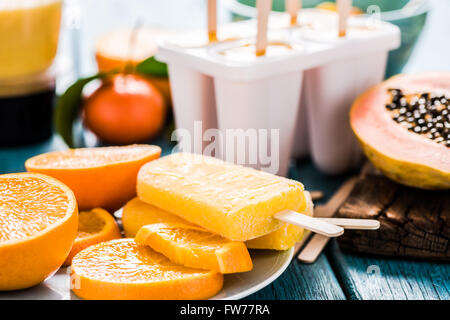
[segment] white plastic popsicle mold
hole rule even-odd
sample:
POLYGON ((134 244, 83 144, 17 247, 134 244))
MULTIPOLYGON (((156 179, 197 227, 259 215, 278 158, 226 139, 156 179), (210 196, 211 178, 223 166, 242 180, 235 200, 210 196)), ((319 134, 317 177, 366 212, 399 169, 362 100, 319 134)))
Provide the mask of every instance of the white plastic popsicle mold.
MULTIPOLYGON (((216 101, 214 91, 214 85, 212 77, 207 75, 187 66, 174 63, 168 65, 168 70, 170 75, 170 79, 171 88, 177 88, 172 91, 172 96, 175 124, 178 129, 186 129, 189 133, 190 139, 186 141, 179 141, 179 145, 180 151, 187 151, 201 154, 207 144, 203 139, 204 131, 211 128, 217 128, 216 105, 216 101)), ((179 135, 178 139, 185 139, 184 135, 179 135)))
POLYGON ((387 52, 382 51, 356 58, 351 58, 330 63, 324 66, 305 71, 305 96, 304 105, 307 115, 307 121, 310 127, 309 138, 310 153, 315 164, 321 171, 330 174, 338 174, 354 168, 359 164, 362 157, 362 153, 349 124, 349 113, 352 103, 357 96, 383 79, 387 57, 387 52))
MULTIPOLYGON (((236 142, 231 145, 222 146, 220 150, 226 150, 226 154, 219 155, 224 160, 244 164, 276 174, 285 175, 287 174, 293 138, 294 138, 297 111, 300 97, 300 89, 302 82, 302 73, 297 70, 291 72, 246 82, 238 81, 220 77, 216 77, 214 82, 217 102, 218 127, 223 134, 228 129, 243 129, 242 136, 256 136, 259 144, 240 145, 236 142), (279 154, 277 161, 266 158, 270 154, 279 154), (270 129, 277 129, 276 133, 271 132, 270 129)), ((230 140, 230 135, 225 133, 224 137, 230 140)))
MULTIPOLYGON (((305 72, 304 79, 304 89, 302 102, 307 121, 311 129, 308 136, 309 142, 299 141, 310 148, 310 153, 316 166, 325 173, 332 174, 338 174, 354 168, 359 164, 362 158, 362 154, 357 141, 349 125, 348 116, 352 103, 357 96, 371 87, 383 80, 387 59, 387 55, 390 48, 388 42, 384 46, 368 43, 367 45, 372 51, 362 51, 349 52, 347 58, 337 60, 305 72)), ((326 12, 319 12, 308 10, 301 17, 303 23, 308 31, 303 31, 301 27, 293 31, 293 37, 312 39, 337 46, 346 46, 348 42, 361 40, 366 38, 368 32, 374 34, 382 32, 378 21, 355 18, 349 20, 346 38, 339 38, 335 28, 333 28, 337 23, 337 16, 326 12)))
MULTIPOLYGON (((206 129, 216 128, 223 133, 228 129, 268 129, 278 129, 280 142, 275 145, 269 138, 267 147, 269 152, 278 152, 279 157, 278 170, 274 172, 274 166, 261 161, 256 145, 247 144, 244 154, 236 155, 237 149, 228 150, 223 142, 216 155, 224 159, 239 162, 237 158, 258 159, 245 164, 281 175, 286 175, 292 151, 296 157, 310 153, 315 164, 326 173, 338 174, 352 168, 359 162, 361 154, 349 126, 348 114, 352 101, 363 91, 382 80, 388 52, 400 46, 400 30, 389 23, 378 21, 375 26, 370 18, 350 18, 348 36, 340 39, 324 26, 331 24, 328 14, 310 21, 317 12, 305 9, 299 18, 300 25, 292 28, 282 27, 281 21, 286 21, 285 16, 277 15, 270 21, 269 43, 286 43, 294 48, 284 55, 264 56, 240 60, 220 53, 255 41, 253 37, 195 47, 184 47, 171 40, 161 43, 156 58, 168 64, 177 128, 187 129, 197 139, 193 126, 194 121, 202 121, 202 136, 206 129), (312 23, 318 21, 321 27, 315 29, 312 23)), ((256 23, 245 21, 219 27, 228 37, 248 36, 252 31, 238 32, 243 28, 248 28, 256 23)), ((201 148, 186 150, 198 152, 206 147, 204 142, 201 148)))
POLYGON ((292 158, 301 158, 305 157, 310 154, 309 132, 308 128, 307 115, 306 104, 305 85, 302 85, 301 92, 301 97, 300 102, 299 109, 297 113, 297 119, 292 147, 292 158))

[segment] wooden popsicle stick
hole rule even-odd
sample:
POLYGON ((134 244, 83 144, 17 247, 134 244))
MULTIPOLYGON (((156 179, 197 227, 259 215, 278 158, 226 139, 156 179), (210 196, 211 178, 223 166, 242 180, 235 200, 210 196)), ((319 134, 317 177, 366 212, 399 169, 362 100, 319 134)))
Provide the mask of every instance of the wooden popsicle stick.
POLYGON ((361 219, 339 218, 316 218, 316 219, 340 226, 344 228, 344 229, 363 230, 375 230, 379 229, 380 225, 379 221, 378 220, 370 219, 361 219))
MULTIPOLYGON (((341 186, 324 206, 317 206, 314 210, 314 216, 325 217, 331 217, 345 200, 349 195, 355 184, 357 180, 357 177, 352 177, 342 184, 341 186)), ((313 263, 321 253, 328 242, 330 238, 317 234, 311 235, 311 240, 306 244, 297 258, 301 261, 307 263, 313 263)))
POLYGON ((296 25, 297 23, 297 16, 301 6, 301 0, 285 0, 285 7, 290 16, 290 24, 292 25, 296 25))
POLYGON ((303 214, 293 211, 289 210, 285 210, 275 214, 274 217, 279 220, 288 223, 295 225, 314 232, 320 234, 330 237, 336 237, 341 235, 344 233, 344 229, 341 227, 303 214))
POLYGON ((338 10, 339 21, 338 32, 339 37, 343 37, 346 36, 347 30, 347 24, 348 18, 351 12, 352 2, 352 0, 337 0, 338 10))
POLYGON ((328 242, 330 238, 319 234, 315 234, 308 243, 298 256, 298 260, 299 260, 305 263, 314 263, 317 259, 318 256, 322 251, 328 242))
POLYGON ((257 18, 257 27, 256 50, 256 55, 259 56, 265 55, 268 42, 267 37, 268 25, 269 15, 271 11, 272 5, 272 0, 257 0, 256 4, 258 13, 257 18))
POLYGON ((310 191, 311 199, 314 200, 318 200, 322 198, 323 198, 323 192, 319 190, 313 190, 315 191, 310 191))
POLYGON ((345 181, 340 187, 337 192, 335 192, 325 205, 314 207, 314 217, 331 217, 339 207, 342 203, 349 195, 355 184, 357 180, 357 177, 352 177, 345 181))
POLYGON ((213 42, 217 41, 217 1, 215 0, 208 0, 207 5, 207 11, 208 31, 208 36, 209 42, 213 42))

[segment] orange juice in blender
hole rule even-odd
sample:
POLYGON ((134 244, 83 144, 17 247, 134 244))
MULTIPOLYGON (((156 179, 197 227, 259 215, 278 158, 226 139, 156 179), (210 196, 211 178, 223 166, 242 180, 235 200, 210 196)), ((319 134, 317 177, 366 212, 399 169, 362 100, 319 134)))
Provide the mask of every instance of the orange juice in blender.
POLYGON ((7 79, 21 77, 41 72, 48 68, 51 65, 56 54, 59 34, 62 6, 62 0, 2 0, 0 3, 0 79, 7 79))

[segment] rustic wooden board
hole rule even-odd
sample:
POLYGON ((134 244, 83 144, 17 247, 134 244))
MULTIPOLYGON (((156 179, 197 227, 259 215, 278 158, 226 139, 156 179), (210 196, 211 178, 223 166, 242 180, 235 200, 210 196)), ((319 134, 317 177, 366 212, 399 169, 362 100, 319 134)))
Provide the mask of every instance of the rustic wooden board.
POLYGON ((367 174, 360 177, 350 195, 338 211, 337 216, 341 217, 378 219, 381 224, 379 231, 360 231, 348 230, 339 239, 340 246, 345 249, 360 252, 390 256, 405 257, 450 261, 450 191, 428 191, 402 186, 380 175, 367 174))
MULTIPOLYGON (((336 276, 347 299, 357 300, 362 299, 441 299, 446 300, 450 299, 450 264, 420 261, 409 259, 386 258, 367 254, 355 254, 341 249, 334 239, 326 248, 325 254, 336 276)), ((298 162, 296 168, 291 172, 291 176, 303 182, 306 188, 313 190, 322 190, 326 195, 320 202, 325 203, 330 197, 348 177, 348 175, 335 177, 324 176, 308 161, 298 162)), ((369 168, 365 168, 365 172, 374 172, 369 168)), ((310 266, 314 268, 318 262, 310 266)), ((350 233, 348 229, 344 234, 350 233)))

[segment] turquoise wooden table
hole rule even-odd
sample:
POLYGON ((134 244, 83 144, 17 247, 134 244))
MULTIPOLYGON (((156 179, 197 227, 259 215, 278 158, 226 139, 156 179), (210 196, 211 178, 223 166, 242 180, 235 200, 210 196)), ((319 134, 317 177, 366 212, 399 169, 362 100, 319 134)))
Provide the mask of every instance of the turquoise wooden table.
MULTIPOLYGON (((409 299, 450 299, 450 264, 396 259, 352 254, 341 251, 336 242, 332 240, 315 263, 310 265, 303 264, 294 259, 282 276, 269 286, 249 297, 249 299, 409 299)), ((450 1, 432 0, 435 7, 432 11, 421 39, 413 56, 405 69, 408 72, 436 70, 450 70, 450 61, 448 57, 450 42, 441 38, 448 37, 450 8, 450 1), (438 42, 440 50, 432 50, 438 42)), ((344 180, 347 176, 331 177, 324 176, 314 168, 309 160, 293 163, 290 172, 291 177, 302 181, 308 190, 322 190, 325 194, 323 201, 327 200, 344 180)), ((0 149, 0 173, 24 171, 24 161, 31 156, 41 153, 65 148, 64 144, 56 137, 40 144, 24 148, 0 149)), ((188 16, 200 19, 190 19, 194 27, 197 20, 201 21, 204 7, 196 2, 196 6, 187 6, 183 12, 186 17, 186 10, 193 11, 188 16)), ((86 57, 81 71, 92 71, 92 60, 86 57)), ((154 6, 170 6, 165 2, 149 1, 154 6)), ((154 19, 162 19, 153 10, 154 19)), ((172 22, 176 24, 179 17, 175 17, 172 22)), ((93 25, 89 25, 89 33, 91 33, 93 25)), ((87 54, 93 54, 84 48, 87 54)), ((93 5, 91 1, 87 5, 93 5)))

